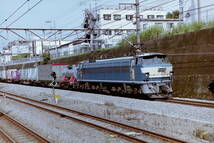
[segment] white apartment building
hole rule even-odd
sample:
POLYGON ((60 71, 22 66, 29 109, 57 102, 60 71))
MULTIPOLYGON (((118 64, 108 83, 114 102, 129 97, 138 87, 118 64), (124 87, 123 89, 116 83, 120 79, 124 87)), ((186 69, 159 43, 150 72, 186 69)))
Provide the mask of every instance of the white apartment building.
POLYGON ((181 1, 183 8, 183 17, 184 23, 191 23, 199 21, 207 22, 214 21, 214 1, 212 0, 181 0, 181 1))
POLYGON ((20 54, 27 53, 31 54, 30 53, 31 50, 32 52, 31 48, 32 42, 28 41, 11 41, 13 42, 9 42, 7 46, 4 48, 3 52, 7 51, 6 50, 10 52, 12 56, 16 56, 20 54))
POLYGON ((50 49, 49 52, 51 56, 52 59, 53 57, 53 59, 61 57, 70 55, 74 53, 73 45, 69 43, 53 48, 50 49))
POLYGON ((0 64, 9 62, 10 60, 11 62, 12 55, 10 50, 2 48, 4 49, 0 54, 0 64))
MULTIPOLYGON (((135 15, 136 11, 134 6, 124 6, 120 4, 118 8, 100 8, 99 10, 95 11, 92 12, 94 17, 96 17, 97 20, 94 27, 96 28, 105 29, 111 29, 107 31, 103 31, 96 36, 96 40, 104 40, 105 45, 101 48, 107 48, 111 47, 115 45, 122 39, 128 35, 134 32, 135 32, 136 26, 136 20, 135 15), (112 29, 117 29, 119 30, 110 30, 112 29), (124 29, 128 29, 126 30, 124 32, 124 29), (123 31, 121 30, 120 29, 123 29, 123 31)), ((165 11, 161 9, 153 9, 145 10, 141 9, 140 14, 140 21, 141 29, 142 31, 148 29, 149 27, 156 26, 160 26, 164 28, 166 30, 170 30, 177 25, 180 21, 181 20, 175 19, 166 19, 167 11, 165 11)))
POLYGON ((38 55, 40 55, 45 52, 49 52, 50 50, 65 44, 69 43, 71 41, 61 41, 57 40, 53 41, 47 41, 35 40, 34 43, 35 48, 36 52, 34 52, 38 55))
POLYGON ((65 44, 69 42, 67 41, 44 41, 38 40, 35 40, 31 41, 15 41, 11 42, 8 44, 8 48, 11 52, 12 56, 16 56, 22 54, 29 54, 31 56, 41 55, 42 53, 47 52, 51 49, 59 46, 63 44, 65 44))
POLYGON ((75 55, 87 52, 91 51, 90 50, 89 46, 90 47, 89 43, 79 42, 77 45, 75 42, 71 42, 66 44, 65 44, 58 47, 57 47, 50 49, 49 53, 50 53, 52 59, 54 59, 67 56, 71 55, 75 55))
MULTIPOLYGON (((57 58, 70 55, 74 55, 82 53, 91 51, 102 48, 110 48, 116 45, 122 39, 130 34, 135 32, 136 26, 135 14, 136 12, 134 6, 126 5, 119 4, 119 7, 105 8, 100 8, 95 11, 86 10, 85 13, 84 28, 93 29, 93 28, 104 29, 109 29, 108 31, 104 30, 86 33, 85 39, 91 39, 89 40, 82 40, 82 42, 75 44, 73 42, 64 44, 60 46, 53 48, 49 50, 52 58, 57 58)), ((141 10, 140 14, 141 26, 142 31, 147 29, 153 26, 158 26, 162 27, 166 30, 170 30, 181 21, 177 19, 166 19, 167 12, 160 9, 151 9, 149 10, 141 10)))

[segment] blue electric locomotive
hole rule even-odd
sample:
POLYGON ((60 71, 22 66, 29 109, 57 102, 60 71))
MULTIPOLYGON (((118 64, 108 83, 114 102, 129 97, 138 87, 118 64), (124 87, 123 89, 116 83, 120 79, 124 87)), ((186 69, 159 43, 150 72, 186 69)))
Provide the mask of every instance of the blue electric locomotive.
POLYGON ((93 62, 81 62, 77 68, 77 75, 76 77, 77 83, 76 87, 87 90, 94 90, 109 93, 132 94, 148 96, 150 98, 166 98, 172 95, 172 88, 171 84, 172 80, 172 64, 169 63, 166 57, 166 55, 158 53, 145 53, 134 57, 126 57, 109 59, 92 61, 93 62))

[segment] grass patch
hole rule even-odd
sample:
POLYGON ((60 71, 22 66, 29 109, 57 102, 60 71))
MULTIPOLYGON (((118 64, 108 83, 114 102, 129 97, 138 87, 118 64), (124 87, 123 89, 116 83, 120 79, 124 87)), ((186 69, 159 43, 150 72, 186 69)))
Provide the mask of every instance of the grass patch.
MULTIPOLYGON (((163 27, 155 26, 150 28, 142 32, 141 33, 141 39, 142 41, 156 39, 162 37, 172 36, 180 34, 189 33, 187 32, 192 32, 208 28, 210 28, 214 27, 214 21, 212 21, 208 23, 201 22, 197 22, 190 24, 184 24, 178 25, 178 26, 173 28, 171 31, 167 31, 162 28, 163 27)), ((130 45, 127 41, 123 39, 113 48, 118 48, 130 46, 130 45)), ((136 43, 136 35, 134 34, 132 34, 126 37, 126 39, 132 43, 136 43)))
POLYGON ((30 57, 30 54, 28 53, 22 53, 24 54, 20 54, 16 56, 12 56, 12 60, 18 60, 30 57))
POLYGON ((45 53, 42 55, 43 59, 43 64, 47 64, 50 60, 50 53, 45 53))

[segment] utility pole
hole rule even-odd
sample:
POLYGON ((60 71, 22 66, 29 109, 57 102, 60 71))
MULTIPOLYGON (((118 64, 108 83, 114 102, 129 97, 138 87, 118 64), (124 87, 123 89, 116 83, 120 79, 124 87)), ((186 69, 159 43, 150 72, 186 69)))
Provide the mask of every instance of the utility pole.
POLYGON ((94 17, 93 12, 91 9, 88 13, 89 19, 88 18, 89 22, 89 27, 90 41, 90 47, 89 51, 93 51, 94 45, 94 25, 95 27, 94 21, 94 17))
POLYGON ((182 21, 183 21, 183 0, 179 0, 179 20, 182 21))
POLYGON ((139 49, 141 49, 141 45, 140 32, 140 5, 139 0, 135 0, 136 10, 136 34, 137 40, 135 52, 136 56, 135 54, 136 57, 137 53, 138 53, 142 50, 139 49))
POLYGON ((198 13, 198 22, 202 21, 201 20, 201 10, 200 6, 201 8, 200 0, 197 0, 198 13))

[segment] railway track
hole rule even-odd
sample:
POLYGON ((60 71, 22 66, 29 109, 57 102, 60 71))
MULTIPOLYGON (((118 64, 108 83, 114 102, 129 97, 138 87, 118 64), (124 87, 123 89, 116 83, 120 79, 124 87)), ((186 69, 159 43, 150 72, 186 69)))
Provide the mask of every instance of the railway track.
POLYGON ((214 103, 205 102, 195 101, 186 100, 178 99, 169 99, 167 100, 156 100, 158 101, 172 103, 179 104, 188 105, 201 107, 214 108, 214 103))
POLYGON ((184 141, 183 141, 166 136, 145 130, 133 127, 120 123, 102 118, 87 114, 73 110, 52 104, 47 103, 36 100, 29 98, 1 91, 0 94, 4 96, 9 99, 29 105, 37 108, 60 116, 69 120, 71 120, 90 127, 94 128, 103 132, 115 135, 118 137, 122 138, 131 142, 138 143, 143 143, 147 142, 143 140, 142 136, 149 136, 149 137, 164 141, 164 142, 175 143, 184 143, 184 141), (133 136, 127 135, 124 131, 126 132, 133 132, 137 134, 137 136, 133 136), (99 123, 105 124, 104 126, 99 123), (70 113, 71 114, 73 115, 71 117, 70 113), (110 129, 109 127, 110 125, 111 127, 110 129), (114 127, 112 130, 112 126, 114 127), (119 132, 118 130, 119 128, 120 130, 119 132), (123 131, 122 133, 121 130, 123 130, 123 131))
POLYGON ((25 126, 21 123, 14 119, 8 115, 2 112, 0 112, 0 142, 3 143, 49 143, 49 141, 44 138, 37 133, 31 129, 25 126))

